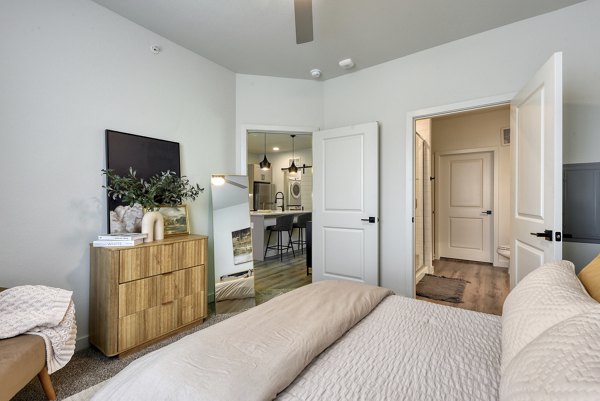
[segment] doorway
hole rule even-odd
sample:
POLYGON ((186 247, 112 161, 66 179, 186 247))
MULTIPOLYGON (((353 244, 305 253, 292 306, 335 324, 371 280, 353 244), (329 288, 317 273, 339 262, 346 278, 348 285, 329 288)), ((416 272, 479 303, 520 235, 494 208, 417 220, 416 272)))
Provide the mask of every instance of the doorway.
POLYGON ((414 228, 415 290, 419 298, 480 311, 491 313, 498 313, 508 290, 508 259, 496 253, 499 245, 509 244, 510 234, 509 216, 510 206, 510 149, 508 143, 503 144, 503 130, 510 125, 510 113, 508 104, 502 104, 451 113, 429 115, 415 121, 414 148, 414 193, 415 197, 414 228), (445 294, 445 288, 452 293, 445 294))
POLYGON ((495 150, 484 151, 472 150, 461 150, 450 153, 437 153, 437 194, 436 201, 439 227, 437 240, 439 257, 493 263, 492 251, 494 224, 492 212, 495 208, 494 201, 494 168, 495 150))
POLYGON ((312 277, 307 267, 306 229, 303 217, 312 212, 312 132, 294 130, 266 129, 247 129, 246 134, 246 156, 249 185, 248 199, 251 218, 254 267, 254 282, 257 305, 274 297, 312 282, 312 277), (289 231, 275 231, 279 217, 293 216, 293 228, 289 231), (298 171, 293 172, 290 168, 293 162, 298 171))

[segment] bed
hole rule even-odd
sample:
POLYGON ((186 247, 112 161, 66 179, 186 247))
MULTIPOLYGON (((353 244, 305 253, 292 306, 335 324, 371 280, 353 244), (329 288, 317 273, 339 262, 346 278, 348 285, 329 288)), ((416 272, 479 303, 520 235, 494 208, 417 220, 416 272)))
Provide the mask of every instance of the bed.
POLYGON ((137 360, 113 378, 94 395, 93 400, 284 400, 288 401, 329 400, 571 400, 600 400, 600 310, 596 301, 589 297, 579 282, 569 261, 544 265, 526 277, 508 297, 503 318, 392 295, 387 289, 348 282, 320 282, 293 291, 192 335, 137 360))

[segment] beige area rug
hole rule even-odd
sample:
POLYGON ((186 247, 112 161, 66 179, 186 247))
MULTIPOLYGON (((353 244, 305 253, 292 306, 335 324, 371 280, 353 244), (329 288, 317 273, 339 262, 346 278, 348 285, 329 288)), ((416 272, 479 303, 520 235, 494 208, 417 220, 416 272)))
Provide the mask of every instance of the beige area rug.
MULTIPOLYGON (((178 340, 190 334, 203 329, 233 316, 238 313, 228 313, 210 316, 204 323, 157 343, 122 358, 114 357, 110 358, 105 356, 95 348, 91 347, 87 349, 76 352, 70 362, 63 368, 51 375, 52 380, 57 394, 57 400, 80 401, 87 401, 98 391, 105 381, 115 375, 136 359, 146 354, 178 340)), ((36 376, 22 391, 21 391, 10 401, 46 401, 44 393, 36 376)))
POLYGON ((468 281, 458 278, 452 278, 441 276, 437 276, 426 274, 417 285, 416 288, 416 295, 426 298, 454 303, 463 303, 462 299, 466 285, 468 281))

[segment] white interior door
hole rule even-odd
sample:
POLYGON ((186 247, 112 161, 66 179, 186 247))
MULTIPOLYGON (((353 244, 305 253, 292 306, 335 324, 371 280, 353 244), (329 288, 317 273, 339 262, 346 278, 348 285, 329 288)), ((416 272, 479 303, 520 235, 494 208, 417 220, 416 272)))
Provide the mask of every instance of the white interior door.
POLYGON ((439 220, 439 255, 445 257, 484 262, 492 262, 493 215, 493 152, 473 152, 444 155, 439 156, 438 184, 439 202, 438 206, 439 220))
POLYGON ((562 259, 562 244, 560 236, 562 224, 562 53, 555 53, 523 88, 511 102, 511 126, 512 200, 511 204, 512 226, 512 241, 510 265, 510 278, 511 288, 530 272, 547 261, 562 259), (546 233, 546 238, 537 236, 546 233))
POLYGON ((313 139, 313 281, 332 279, 350 280, 379 285, 378 232, 378 124, 374 122, 354 126, 314 132, 313 139))

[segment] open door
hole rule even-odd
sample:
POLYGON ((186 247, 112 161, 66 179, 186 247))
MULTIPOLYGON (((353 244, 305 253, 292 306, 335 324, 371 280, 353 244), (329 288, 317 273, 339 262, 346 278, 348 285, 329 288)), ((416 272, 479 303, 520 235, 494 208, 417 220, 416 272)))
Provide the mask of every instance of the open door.
POLYGON ((510 265, 510 284, 512 288, 527 274, 544 263, 562 258, 562 77, 562 53, 555 53, 523 88, 511 102, 511 126, 512 200, 511 204, 512 226, 512 241, 510 265))
POLYGON ((313 132, 313 281, 332 279, 351 280, 375 285, 379 285, 378 230, 378 124, 374 122, 365 124, 322 131, 313 132))

